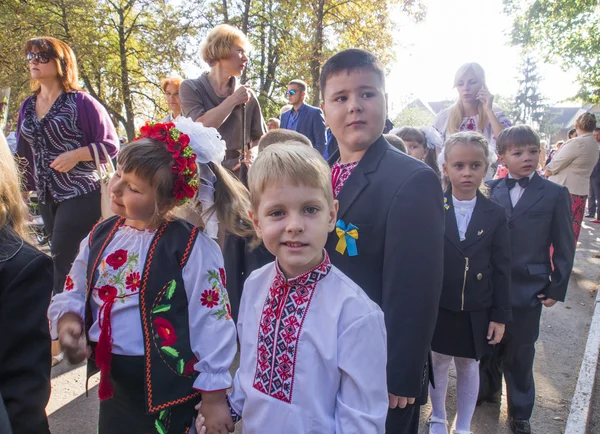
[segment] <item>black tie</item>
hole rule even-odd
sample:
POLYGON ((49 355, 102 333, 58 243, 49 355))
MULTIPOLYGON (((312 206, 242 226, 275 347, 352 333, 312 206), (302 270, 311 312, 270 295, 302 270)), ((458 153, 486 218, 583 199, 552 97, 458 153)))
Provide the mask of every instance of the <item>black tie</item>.
POLYGON ((521 179, 507 178, 509 177, 505 178, 508 189, 510 190, 515 186, 517 182, 523 189, 526 188, 530 181, 529 177, 519 178, 521 179))

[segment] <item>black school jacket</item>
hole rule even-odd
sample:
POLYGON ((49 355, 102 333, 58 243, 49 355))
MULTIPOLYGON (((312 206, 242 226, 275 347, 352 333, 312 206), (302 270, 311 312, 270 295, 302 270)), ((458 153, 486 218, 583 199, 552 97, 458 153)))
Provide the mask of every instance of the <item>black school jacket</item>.
MULTIPOLYGON (((393 148, 381 135, 368 149, 338 195, 339 205, 338 219, 358 227, 357 256, 350 256, 347 251, 341 255, 336 249, 339 238, 335 231, 330 234, 326 246, 332 263, 359 285, 383 310, 387 329, 388 353, 387 374, 389 392, 398 396, 426 398, 428 378, 427 360, 437 317, 443 270, 444 211, 442 190, 436 174, 425 164, 393 148)), ((330 158, 331 165, 339 159, 339 149, 330 158)))
POLYGON ((540 293, 559 301, 564 301, 573 264, 575 251, 575 244, 572 226, 572 215, 569 192, 567 188, 542 178, 535 173, 513 210, 508 188, 504 179, 491 181, 488 185, 491 189, 490 199, 504 208, 508 218, 511 241, 512 274, 511 287, 511 299, 513 309, 530 309, 538 307, 541 302, 537 297, 540 293), (550 260, 550 245, 554 246, 553 262, 554 266, 553 271, 550 260))
POLYGON ((477 201, 470 220, 464 240, 460 241, 451 188, 445 195, 446 218, 444 258, 444 283, 439 307, 454 311, 473 311, 491 308, 490 320, 506 324, 511 318, 510 289, 511 271, 511 257, 510 238, 505 211, 501 206, 490 201, 481 192, 477 192, 477 201))

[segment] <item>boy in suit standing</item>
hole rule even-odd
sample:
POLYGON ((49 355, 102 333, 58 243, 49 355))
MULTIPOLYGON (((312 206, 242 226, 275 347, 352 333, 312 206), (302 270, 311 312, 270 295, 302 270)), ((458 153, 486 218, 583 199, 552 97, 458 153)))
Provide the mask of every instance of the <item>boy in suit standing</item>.
POLYGON ((429 167, 392 147, 382 135, 386 114, 386 101, 384 72, 375 56, 363 50, 349 49, 334 55, 323 66, 320 83, 323 100, 322 109, 340 148, 331 157, 333 190, 340 206, 335 231, 329 235, 326 247, 332 262, 358 284, 383 309, 388 336, 387 380, 390 405, 386 426, 387 434, 418 433, 419 407, 427 402, 430 346, 436 321, 442 284, 444 231, 443 195, 438 178, 429 167))
POLYGON ((574 260, 575 244, 571 218, 570 196, 567 188, 544 179, 536 173, 540 149, 540 139, 529 126, 519 125, 504 130, 499 136, 496 143, 500 161, 509 171, 507 178, 490 181, 490 199, 505 208, 509 222, 512 257, 512 277, 511 296, 513 321, 507 324, 504 339, 487 361, 482 359, 481 367, 482 387, 486 384, 484 378, 496 379, 488 392, 480 389, 480 400, 498 401, 501 391, 501 364, 506 381, 509 417, 511 430, 517 434, 529 434, 531 430, 529 421, 535 401, 535 390, 533 372, 535 345, 539 335, 539 328, 542 306, 551 307, 558 301, 564 301, 574 260), (551 244, 555 248, 551 259, 550 254, 551 244), (499 364, 489 362, 500 359, 499 364))

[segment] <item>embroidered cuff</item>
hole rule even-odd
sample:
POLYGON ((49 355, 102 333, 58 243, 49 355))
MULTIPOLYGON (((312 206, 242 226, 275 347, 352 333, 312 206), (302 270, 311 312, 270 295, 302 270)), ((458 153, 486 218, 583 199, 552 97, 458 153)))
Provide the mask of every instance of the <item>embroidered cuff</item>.
MULTIPOLYGON (((67 313, 73 313, 77 315, 82 319, 83 317, 83 314, 72 309, 63 308, 59 305, 54 308, 51 304, 49 309, 48 314, 50 329, 50 335, 52 340, 58 340, 58 331, 57 329, 59 320, 67 313)), ((83 323, 83 318, 81 322, 83 323)))
POLYGON ((193 387, 198 390, 205 391, 212 391, 225 390, 231 387, 232 383, 232 379, 231 374, 227 371, 220 372, 212 373, 204 372, 200 372, 198 376, 194 382, 193 387))
POLYGON ((234 425, 242 419, 242 417, 233 407, 229 398, 230 395, 228 394, 226 400, 227 398, 227 403, 230 410, 230 414, 232 418, 234 425))

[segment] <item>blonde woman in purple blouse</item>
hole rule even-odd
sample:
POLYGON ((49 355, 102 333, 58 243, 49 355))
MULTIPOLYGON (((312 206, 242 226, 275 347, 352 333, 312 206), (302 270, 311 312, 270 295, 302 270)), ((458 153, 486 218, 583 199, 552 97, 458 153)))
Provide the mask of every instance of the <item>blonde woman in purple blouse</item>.
MULTIPOLYGON (((25 160, 25 188, 29 191, 36 191, 45 228, 50 236, 52 256, 54 261, 54 292, 61 292, 72 263, 76 256, 79 244, 101 217, 100 189, 99 176, 92 158, 92 146, 103 143, 112 159, 117 154, 119 145, 118 137, 111 120, 103 106, 80 89, 76 59, 72 50, 66 43, 51 37, 29 39, 25 46, 25 54, 30 70, 32 95, 25 100, 20 109, 17 127, 17 154, 25 160)), ((100 151, 101 159, 104 163, 104 157, 100 151)))

